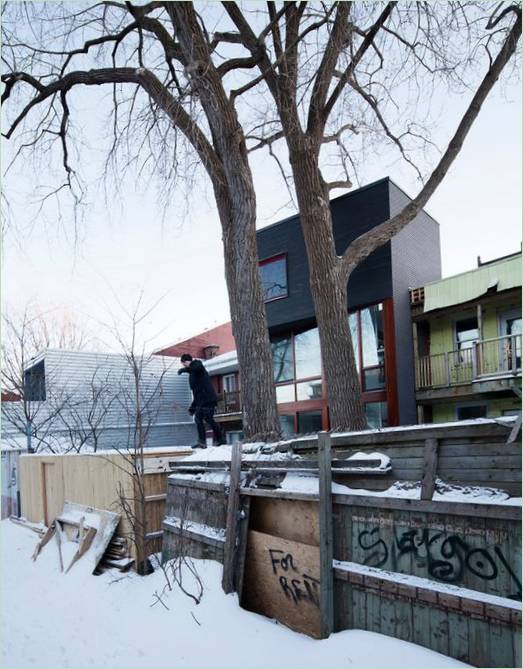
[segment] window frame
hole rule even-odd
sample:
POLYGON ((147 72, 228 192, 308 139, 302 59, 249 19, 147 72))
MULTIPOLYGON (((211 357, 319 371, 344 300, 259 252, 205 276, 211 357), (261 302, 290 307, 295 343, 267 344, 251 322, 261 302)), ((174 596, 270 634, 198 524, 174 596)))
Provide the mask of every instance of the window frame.
POLYGON ((485 414, 484 418, 488 418, 488 410, 489 408, 488 403, 479 401, 470 401, 472 402, 459 403, 455 405, 455 418, 457 421, 468 420, 476 420, 471 418, 459 418, 459 410, 464 409, 469 409, 477 407, 481 407, 485 409, 485 414))
MULTIPOLYGON (((288 252, 283 252, 263 259, 258 260, 258 268, 279 260, 284 260, 285 264, 285 295, 281 295, 274 297, 266 299, 264 291, 264 302, 265 304, 276 301, 289 298, 289 279, 288 264, 287 260, 288 252)), ((263 289, 263 281, 262 283, 262 291, 263 289)), ((260 275, 260 282, 261 280, 261 273, 260 275)))

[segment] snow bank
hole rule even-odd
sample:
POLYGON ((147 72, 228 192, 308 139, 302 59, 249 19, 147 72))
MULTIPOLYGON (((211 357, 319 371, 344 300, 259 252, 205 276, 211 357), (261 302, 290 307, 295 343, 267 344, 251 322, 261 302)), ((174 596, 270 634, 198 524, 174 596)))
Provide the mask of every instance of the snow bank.
MULTIPOLYGON (((338 633, 323 642, 295 633, 269 619, 240 609, 235 595, 224 595, 221 586, 222 566, 216 562, 199 560, 194 562, 204 585, 204 596, 199 606, 177 589, 161 595, 166 583, 161 569, 146 577, 109 571, 99 577, 89 576, 73 568, 68 575, 60 574, 56 542, 50 542, 35 563, 30 558, 38 538, 34 532, 5 520, 0 525, 2 568, 2 610, 1 627, 2 645, 1 666, 11 669, 94 669, 124 667, 128 669, 179 669, 199 667, 210 669, 254 669, 262 666, 268 669, 317 669, 324 667, 375 669, 440 669, 468 665, 416 645, 373 633, 355 630, 338 633), (154 597, 155 593, 161 596, 166 608, 154 597)), ((183 586, 193 591, 190 573, 185 570, 183 586)))

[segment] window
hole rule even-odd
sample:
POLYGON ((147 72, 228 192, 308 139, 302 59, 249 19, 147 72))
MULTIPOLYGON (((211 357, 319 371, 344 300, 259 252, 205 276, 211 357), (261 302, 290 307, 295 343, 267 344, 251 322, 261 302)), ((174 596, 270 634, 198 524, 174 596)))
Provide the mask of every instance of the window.
POLYGON ((485 418, 487 415, 487 405, 470 405, 468 406, 462 406, 456 408, 457 418, 459 420, 465 420, 479 418, 485 418))
POLYGON ((360 370, 360 363, 359 342, 360 336, 359 338, 358 317, 358 312, 349 314, 349 325, 356 364, 357 369, 360 370))
POLYGON ((226 442, 231 445, 238 442, 242 441, 244 436, 242 431, 230 431, 226 432, 226 442))
POLYGON ((321 357, 319 336, 318 327, 310 330, 303 332, 295 336, 296 379, 302 379, 321 376, 321 357))
POLYGON ((503 340, 503 350, 504 365, 505 369, 510 370, 515 366, 517 370, 521 368, 521 345, 522 323, 521 312, 512 311, 501 316, 500 321, 500 335, 508 338, 503 340))
POLYGON ((265 302, 273 300, 287 297, 287 278, 286 255, 281 255, 265 260, 259 262, 259 268, 265 302))
POLYGON ((280 425, 282 433, 282 436, 286 437, 291 436, 295 434, 294 421, 294 415, 280 415, 279 417, 280 425))
POLYGON ((276 386, 276 400, 278 404, 283 403, 295 402, 295 387, 292 383, 287 385, 276 386))
POLYGON ((27 401, 46 401, 45 372, 44 361, 41 362, 26 370, 24 376, 24 396, 27 401))
POLYGON ((223 391, 227 393, 237 392, 237 379, 235 374, 229 374, 223 376, 223 391))
POLYGON ((321 379, 317 379, 319 380, 315 380, 299 383, 296 385, 297 395, 297 401, 312 400, 322 399, 322 384, 321 379))
POLYGON ((384 334, 383 329, 383 309, 381 304, 360 311, 362 353, 364 370, 363 375, 363 391, 380 390, 385 388, 384 334))
POLYGON ((322 428, 322 422, 321 411, 312 411, 310 412, 301 412, 297 414, 298 418, 298 433, 303 434, 311 433, 320 431, 322 428))
POLYGON ((294 365, 292 345, 292 337, 273 339, 272 346, 274 378, 275 383, 278 383, 295 379, 294 378, 294 365))
POLYGON ((365 404, 365 409, 367 421, 370 428, 378 428, 388 426, 388 419, 387 402, 370 402, 365 404))
MULTIPOLYGON (((469 318, 456 321, 455 327, 456 331, 456 347, 457 351, 461 352, 467 349, 471 349, 475 342, 479 341, 479 333, 477 317, 469 318)), ((461 353, 460 358, 462 362, 469 359, 464 353, 461 353)))

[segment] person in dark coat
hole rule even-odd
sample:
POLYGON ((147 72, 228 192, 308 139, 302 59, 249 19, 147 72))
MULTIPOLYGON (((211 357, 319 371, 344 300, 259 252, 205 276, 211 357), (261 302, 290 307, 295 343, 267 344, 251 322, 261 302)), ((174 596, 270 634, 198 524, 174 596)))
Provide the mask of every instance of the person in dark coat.
POLYGON ((226 443, 223 437, 222 430, 218 424, 214 419, 214 414, 218 399, 209 375, 201 361, 193 358, 190 354, 184 353, 180 359, 183 366, 178 370, 178 374, 189 373, 189 384, 193 394, 193 401, 188 410, 190 415, 194 415, 198 433, 198 443, 193 446, 193 448, 206 448, 206 433, 204 423, 205 422, 210 426, 213 431, 218 446, 226 443))

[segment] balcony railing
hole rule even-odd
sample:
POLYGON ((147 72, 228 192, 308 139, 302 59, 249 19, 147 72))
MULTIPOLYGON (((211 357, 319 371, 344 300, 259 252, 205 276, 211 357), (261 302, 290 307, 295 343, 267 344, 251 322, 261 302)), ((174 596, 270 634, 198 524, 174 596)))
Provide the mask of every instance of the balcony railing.
POLYGON ((458 351, 454 351, 419 357, 416 361, 416 389, 421 390, 453 386, 465 384, 494 377, 507 376, 521 376, 521 334, 476 341, 470 348, 463 348, 458 351))
POLYGON ((227 414, 238 413, 242 411, 241 402, 240 391, 232 391, 230 392, 224 392, 219 396, 219 400, 216 409, 216 414, 227 414))

